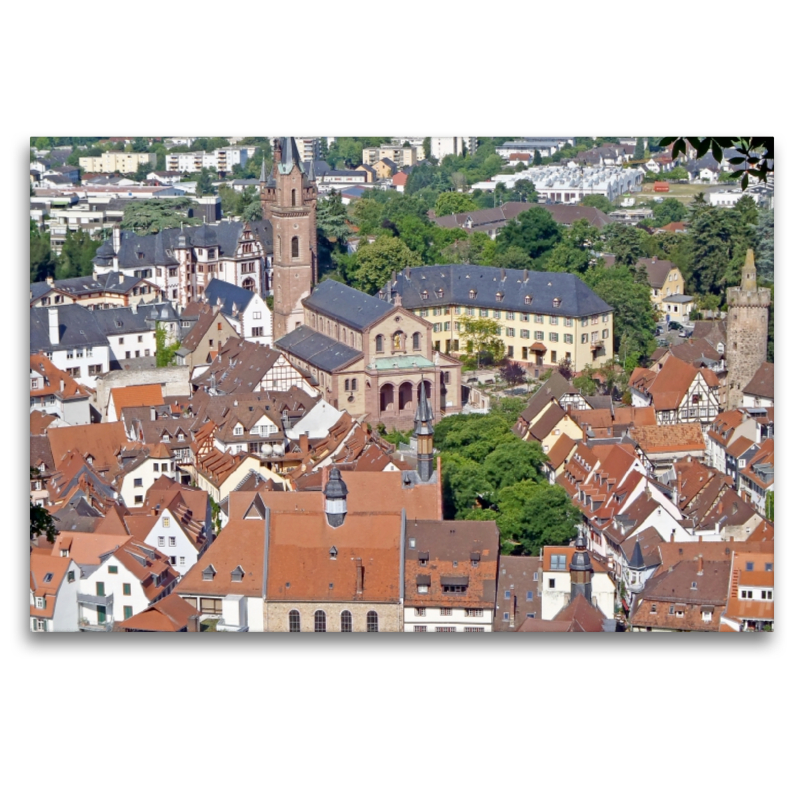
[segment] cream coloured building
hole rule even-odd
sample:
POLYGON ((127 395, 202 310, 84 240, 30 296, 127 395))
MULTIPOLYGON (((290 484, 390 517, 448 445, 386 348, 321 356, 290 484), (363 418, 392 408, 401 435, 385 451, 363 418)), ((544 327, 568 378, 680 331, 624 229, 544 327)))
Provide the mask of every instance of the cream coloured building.
POLYGON ((511 360, 547 369, 567 358, 578 370, 587 364, 600 366, 613 357, 613 310, 576 276, 568 273, 538 272, 459 264, 408 269, 394 275, 378 294, 380 298, 389 301, 398 300, 403 307, 426 319, 433 325, 432 338, 434 349, 444 353, 467 352, 462 333, 465 320, 471 318, 494 320, 499 326, 507 357, 511 360))
POLYGON ((105 172, 135 173, 140 164, 148 165, 152 169, 156 168, 157 155, 153 153, 106 152, 100 156, 79 158, 79 165, 84 172, 105 172))

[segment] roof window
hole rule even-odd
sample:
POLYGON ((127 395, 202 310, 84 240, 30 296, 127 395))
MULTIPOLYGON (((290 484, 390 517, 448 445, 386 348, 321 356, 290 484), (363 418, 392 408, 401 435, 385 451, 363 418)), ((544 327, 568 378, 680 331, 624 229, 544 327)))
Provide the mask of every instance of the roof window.
POLYGON ((211 581, 215 578, 216 571, 211 563, 209 566, 205 568, 202 572, 202 577, 203 581, 211 581))

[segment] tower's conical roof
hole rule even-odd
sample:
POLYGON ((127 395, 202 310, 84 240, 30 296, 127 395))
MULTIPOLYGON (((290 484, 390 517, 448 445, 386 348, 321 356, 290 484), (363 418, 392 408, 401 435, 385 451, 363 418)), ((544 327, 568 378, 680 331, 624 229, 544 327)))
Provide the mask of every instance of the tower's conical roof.
POLYGON ((421 382, 420 389, 420 396, 419 401, 415 415, 415 433, 418 435, 433 435, 433 425, 434 415, 428 399, 424 381, 421 382))

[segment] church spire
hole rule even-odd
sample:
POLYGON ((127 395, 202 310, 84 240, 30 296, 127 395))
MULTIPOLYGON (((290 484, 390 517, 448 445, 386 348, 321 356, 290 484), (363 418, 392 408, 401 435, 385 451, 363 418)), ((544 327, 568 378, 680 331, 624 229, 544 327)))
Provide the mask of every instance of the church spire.
POLYGON ((260 177, 260 183, 265 184, 267 180, 266 171, 266 158, 262 157, 262 161, 260 177))
POLYGON ((415 427, 414 436, 416 441, 417 457, 417 471, 423 481, 429 480, 433 472, 433 439, 434 431, 433 427, 434 415, 428 399, 424 379, 420 385, 420 392, 419 401, 415 415, 415 427))
POLYGON ((576 549, 570 562, 571 601, 582 594, 591 605, 592 599, 592 578, 593 570, 589 554, 587 550, 587 543, 583 531, 579 529, 578 536, 576 540, 576 549))

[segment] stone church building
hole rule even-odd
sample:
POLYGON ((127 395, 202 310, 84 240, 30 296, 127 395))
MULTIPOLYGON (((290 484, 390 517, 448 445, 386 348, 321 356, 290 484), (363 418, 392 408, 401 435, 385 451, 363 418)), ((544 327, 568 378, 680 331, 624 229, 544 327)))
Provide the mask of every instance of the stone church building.
POLYGON ((329 279, 315 286, 317 279, 316 211, 317 193, 312 163, 307 169, 300 159, 294 139, 287 137, 274 143, 274 167, 268 179, 262 172, 261 196, 264 218, 271 223, 273 244, 272 279, 274 297, 273 326, 276 347, 284 352, 292 364, 310 373, 317 380, 323 397, 337 408, 347 410, 354 418, 365 416, 369 422, 406 430, 412 427, 423 381, 436 419, 447 413, 460 412, 461 363, 458 359, 435 351, 432 339, 433 325, 396 303, 390 303, 329 279))

